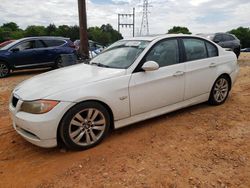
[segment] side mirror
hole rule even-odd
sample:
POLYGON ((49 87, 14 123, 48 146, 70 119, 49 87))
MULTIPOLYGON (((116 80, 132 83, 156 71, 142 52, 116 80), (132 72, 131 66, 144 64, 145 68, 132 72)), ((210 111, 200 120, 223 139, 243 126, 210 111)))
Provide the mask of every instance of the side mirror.
POLYGON ((159 68, 159 64, 154 61, 148 61, 144 63, 142 67, 143 70, 146 71, 152 71, 160 69, 159 68))
POLYGON ((17 52, 21 50, 18 48, 14 48, 10 50, 13 52, 17 52))

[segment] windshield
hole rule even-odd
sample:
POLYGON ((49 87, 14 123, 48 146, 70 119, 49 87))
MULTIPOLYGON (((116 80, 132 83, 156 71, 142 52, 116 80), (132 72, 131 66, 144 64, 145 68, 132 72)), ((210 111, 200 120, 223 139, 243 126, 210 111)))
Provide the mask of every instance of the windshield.
POLYGON ((15 41, 14 41, 1 48, 0 50, 7 50, 21 41, 22 40, 17 40, 15 41))
POLYGON ((115 43, 108 48, 102 53, 91 60, 90 63, 91 64, 99 66, 114 68, 125 69, 132 65, 133 63, 136 59, 147 46, 150 42, 148 41, 142 41, 134 40, 136 41, 126 40, 128 41, 124 40, 123 41, 119 41, 115 43))

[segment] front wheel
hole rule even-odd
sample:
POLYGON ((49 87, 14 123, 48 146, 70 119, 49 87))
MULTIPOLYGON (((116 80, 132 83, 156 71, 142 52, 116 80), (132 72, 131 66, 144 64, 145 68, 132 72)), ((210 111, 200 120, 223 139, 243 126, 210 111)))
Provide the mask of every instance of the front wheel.
POLYGON ((8 67, 6 63, 0 62, 0 78, 3 78, 8 76, 10 72, 10 68, 8 67))
POLYGON ((110 124, 110 116, 108 112, 104 106, 99 103, 95 102, 85 102, 77 105, 68 111, 64 117, 61 122, 60 129, 60 135, 62 139, 66 146, 70 149, 78 150, 82 150, 90 148, 95 146, 101 142, 104 138, 109 130, 110 124))
POLYGON ((219 105, 224 103, 228 96, 230 89, 230 83, 228 77, 224 76, 220 76, 215 82, 212 88, 209 99, 209 104, 214 105, 219 105))

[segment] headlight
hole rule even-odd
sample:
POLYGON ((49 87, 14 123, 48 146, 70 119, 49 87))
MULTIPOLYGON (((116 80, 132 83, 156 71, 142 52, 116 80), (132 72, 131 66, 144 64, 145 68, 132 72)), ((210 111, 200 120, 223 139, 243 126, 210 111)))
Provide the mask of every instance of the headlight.
POLYGON ((35 101, 24 101, 21 106, 20 111, 21 111, 34 114, 41 114, 46 113, 53 109, 59 102, 60 101, 48 100, 39 100, 35 101))

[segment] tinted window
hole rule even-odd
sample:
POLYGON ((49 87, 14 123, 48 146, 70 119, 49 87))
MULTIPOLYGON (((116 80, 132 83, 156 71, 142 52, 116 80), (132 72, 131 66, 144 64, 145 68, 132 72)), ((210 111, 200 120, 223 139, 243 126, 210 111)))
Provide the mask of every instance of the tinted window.
POLYGON ((224 35, 225 41, 230 41, 235 40, 233 36, 229 35, 224 35))
POLYGON ((21 51, 32 49, 34 48, 34 41, 26 41, 28 42, 24 42, 16 46, 15 48, 18 48, 20 52, 21 51))
POLYGON ((219 42, 224 41, 223 36, 222 34, 218 34, 214 37, 214 41, 218 41, 219 42))
POLYGON ((43 40, 45 44, 49 47, 54 47, 62 45, 66 42, 62 40, 43 40))
POLYGON ((183 39, 183 41, 186 53, 186 60, 189 61, 196 60, 200 59, 207 58, 207 55, 205 43, 203 40, 195 39, 183 39))
POLYGON ((172 39, 170 40, 162 41, 155 45, 146 56, 146 61, 154 61, 158 63, 160 67, 162 67, 179 63, 179 57, 178 42, 176 39, 172 39))
POLYGON ((45 46, 43 42, 39 40, 36 40, 35 43, 35 47, 38 48, 44 48, 45 46))
POLYGON ((218 56, 218 52, 217 47, 212 44, 208 42, 206 42, 206 45, 208 53, 208 57, 213 57, 218 56))

